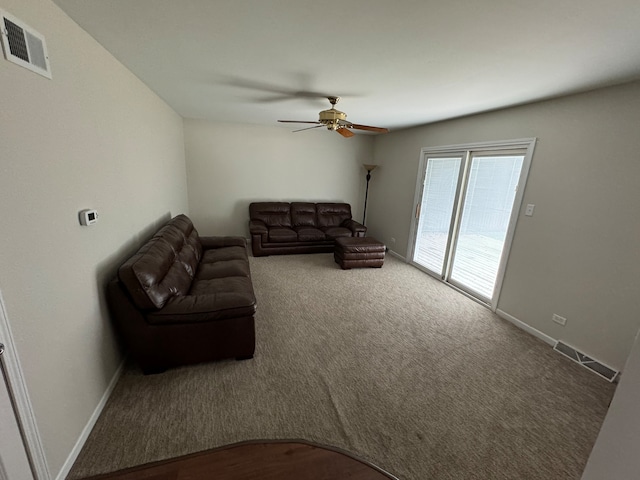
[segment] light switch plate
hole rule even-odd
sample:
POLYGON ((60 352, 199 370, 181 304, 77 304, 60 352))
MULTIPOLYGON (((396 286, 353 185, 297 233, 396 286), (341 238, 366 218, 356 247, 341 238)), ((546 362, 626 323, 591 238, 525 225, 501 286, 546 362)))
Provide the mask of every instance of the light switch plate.
POLYGON ((526 206, 525 215, 528 216, 533 216, 535 205, 533 204, 529 204, 526 206))

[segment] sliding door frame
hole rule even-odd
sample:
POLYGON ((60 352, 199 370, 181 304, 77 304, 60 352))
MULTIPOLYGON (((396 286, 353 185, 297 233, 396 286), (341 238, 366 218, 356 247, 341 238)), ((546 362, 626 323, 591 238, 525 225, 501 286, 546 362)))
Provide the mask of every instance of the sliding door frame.
MULTIPOLYGON (((537 138, 533 137, 520 139, 463 144, 435 147, 425 147, 421 149, 414 199, 414 206, 411 219, 406 261, 412 265, 475 300, 488 306, 492 311, 496 312, 516 225, 521 209, 532 158, 537 138), (493 294, 488 304, 455 285, 446 281, 443 275, 436 275, 414 261, 417 232, 426 173, 426 165, 429 158, 447 155, 462 155, 463 164, 469 161, 472 154, 496 152, 520 149, 526 150, 518 182, 518 186, 514 200, 503 248, 503 254, 500 261, 493 294)), ((457 194, 459 195, 461 187, 465 189, 466 169, 462 169, 464 173, 459 176, 457 194)), ((457 222, 462 208, 463 201, 460 201, 454 212, 452 222, 457 222)), ((445 258, 445 272, 449 271, 451 259, 448 251, 445 258)), ((450 249, 450 241, 456 241, 449 239, 446 247, 450 249)), ((455 234, 452 238, 456 238, 455 234)))
MULTIPOLYGON (((429 155, 429 159, 434 160, 460 157, 460 164, 458 168, 458 174, 454 198, 458 198, 465 187, 467 172, 466 165, 468 153, 463 150, 439 153, 429 155)), ((418 230, 421 212, 422 200, 426 183, 427 163, 427 158, 424 156, 424 162, 421 161, 416 195, 419 200, 415 203, 416 207, 413 219, 414 223, 412 233, 418 230)), ((446 271, 449 267, 451 261, 450 254, 452 250, 451 245, 456 242, 456 235, 448 237, 446 242, 442 268, 446 271)), ((449 231, 455 229, 461 212, 455 200, 454 199, 453 209, 449 221, 449 231)), ((419 268, 432 276, 441 280, 445 280, 445 277, 434 271, 429 269, 425 266, 420 265, 419 268)), ((415 234, 409 239, 414 241, 414 249, 416 248, 415 241, 416 237, 415 234)), ((413 250, 406 250, 412 253, 408 261, 412 261, 413 257, 413 250)))

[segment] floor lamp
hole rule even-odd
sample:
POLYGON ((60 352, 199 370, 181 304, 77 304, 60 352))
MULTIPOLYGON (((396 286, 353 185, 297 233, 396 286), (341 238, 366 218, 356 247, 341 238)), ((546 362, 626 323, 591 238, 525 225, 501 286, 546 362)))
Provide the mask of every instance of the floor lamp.
POLYGON ((366 191, 365 195, 364 208, 363 219, 362 224, 365 225, 368 194, 369 182, 371 178, 371 171, 372 171, 379 165, 369 164, 363 164, 364 168, 367 170, 366 181, 366 191))

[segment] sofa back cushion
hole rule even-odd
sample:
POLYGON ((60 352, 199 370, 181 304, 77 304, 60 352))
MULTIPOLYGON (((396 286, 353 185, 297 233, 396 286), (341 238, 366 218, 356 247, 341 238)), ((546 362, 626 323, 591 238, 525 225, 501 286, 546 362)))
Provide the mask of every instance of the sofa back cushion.
POLYGON ((318 227, 323 228, 340 226, 344 220, 348 220, 352 218, 350 205, 346 203, 318 203, 316 206, 318 223, 318 227))
POLYGON ((291 227, 291 220, 290 203, 286 202, 256 202, 249 204, 250 220, 259 220, 265 223, 269 227, 291 227))
POLYGON ((317 227, 316 203, 296 202, 291 202, 291 219, 293 227, 317 227))
POLYGON ((202 255, 202 248, 198 233, 189 218, 184 215, 178 215, 163 227, 129 259, 119 268, 118 275, 121 282, 138 308, 148 310, 162 308, 171 297, 175 296, 184 295, 188 293, 202 255))

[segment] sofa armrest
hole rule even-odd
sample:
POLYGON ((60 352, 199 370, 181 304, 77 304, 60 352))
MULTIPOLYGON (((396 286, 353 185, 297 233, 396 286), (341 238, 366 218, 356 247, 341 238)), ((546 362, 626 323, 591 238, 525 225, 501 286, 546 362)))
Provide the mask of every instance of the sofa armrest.
POLYGON ((251 235, 263 235, 268 233, 268 229, 266 225, 263 221, 259 220, 250 220, 249 224, 249 228, 251 235))
POLYGON ((354 237, 364 237, 367 231, 367 227, 356 221, 352 219, 348 219, 343 221, 341 226, 350 229, 352 232, 354 237))
POLYGON ((205 236, 199 238, 203 249, 210 249, 226 247, 235 246, 239 246, 246 247, 246 240, 244 237, 236 236, 205 236))
POLYGON ((259 220, 250 220, 249 224, 249 228, 251 237, 251 244, 252 252, 254 257, 264 256, 268 254, 263 251, 262 244, 267 242, 268 238, 268 227, 263 221, 259 220))

